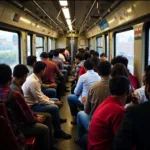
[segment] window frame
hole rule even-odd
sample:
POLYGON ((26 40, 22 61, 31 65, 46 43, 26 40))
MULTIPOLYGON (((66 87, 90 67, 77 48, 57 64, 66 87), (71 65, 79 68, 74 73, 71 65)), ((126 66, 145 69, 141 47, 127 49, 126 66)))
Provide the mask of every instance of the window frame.
POLYGON ((21 33, 19 31, 11 29, 8 28, 8 29, 1 27, 0 26, 0 30, 8 32, 13 32, 18 34, 18 58, 19 56, 18 60, 20 61, 18 61, 20 65, 21 63, 21 33))
MULTIPOLYGON (((96 36, 96 50, 98 53, 98 48, 104 48, 102 46, 98 46, 98 44, 97 43, 99 42, 97 42, 98 38, 102 39, 102 36, 98 36, 97 38, 96 36)), ((101 43, 102 45, 102 40, 101 43)))
MULTIPOLYGON (((32 57, 33 53, 33 41, 32 43, 33 39, 33 35, 28 33, 27 35, 27 39, 29 35, 31 40, 30 41, 30 52, 32 57)), ((27 43, 28 45, 28 42, 27 43)), ((28 55, 28 52, 27 53, 28 55)))
POLYGON ((47 53, 51 50, 52 50, 52 38, 50 37, 48 37, 48 38, 47 42, 48 40, 47 45, 47 53), (50 50, 49 47, 49 41, 51 38, 51 48, 50 50))
POLYGON ((42 44, 43 46, 42 46, 37 47, 36 45, 36 49, 41 48, 43 48, 43 52, 44 52, 44 37, 40 36, 36 36, 36 38, 39 37, 37 38, 42 38, 43 42, 42 40, 42 44))
MULTIPOLYGON (((109 37, 108 34, 105 34, 105 53, 106 57, 110 57, 108 56, 109 54, 109 49, 107 52, 108 47, 107 46, 107 37, 108 35, 108 39, 109 41, 109 37)), ((108 44, 109 44, 109 43, 108 42, 108 44)))

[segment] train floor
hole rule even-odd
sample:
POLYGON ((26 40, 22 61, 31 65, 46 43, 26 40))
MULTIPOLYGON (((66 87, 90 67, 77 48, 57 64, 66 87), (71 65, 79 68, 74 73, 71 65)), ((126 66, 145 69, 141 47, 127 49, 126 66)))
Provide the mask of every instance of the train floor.
MULTIPOLYGON (((67 133, 71 134, 72 135, 72 139, 68 140, 58 140, 58 142, 59 143, 55 144, 55 147, 59 150, 80 150, 80 149, 74 142, 74 138, 78 137, 77 136, 77 126, 71 124, 70 122, 72 121, 72 117, 70 113, 69 107, 67 101, 67 97, 70 93, 71 92, 67 92, 66 91, 65 96, 64 96, 60 99, 62 100, 64 104, 62 108, 60 110, 60 115, 62 118, 66 118, 67 120, 67 122, 62 124, 61 125, 62 129, 67 133)), ((66 86, 70 87, 70 83, 66 83, 68 84, 66 86)))

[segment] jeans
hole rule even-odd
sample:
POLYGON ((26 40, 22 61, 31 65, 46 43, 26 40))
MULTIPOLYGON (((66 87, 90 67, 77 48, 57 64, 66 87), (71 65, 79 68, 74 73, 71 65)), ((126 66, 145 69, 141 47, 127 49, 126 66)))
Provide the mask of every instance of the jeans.
POLYGON ((48 105, 40 104, 36 104, 32 106, 31 107, 32 111, 37 112, 44 112, 48 113, 52 115, 52 122, 54 130, 54 132, 59 132, 61 130, 60 121, 59 109, 57 105, 53 104, 46 104, 48 105))
POLYGON ((82 136, 81 140, 82 146, 82 150, 87 150, 88 148, 88 134, 86 134, 82 136))
POLYGON ((78 138, 81 138, 84 134, 88 132, 88 128, 90 120, 90 117, 88 116, 89 115, 84 112, 84 111, 80 111, 77 116, 77 122, 78 134, 78 138))
POLYGON ((73 94, 72 94, 67 97, 67 98, 70 109, 72 116, 77 116, 78 111, 77 106, 78 105, 82 105, 82 103, 78 100, 78 96, 77 96, 73 94))
POLYGON ((64 69, 63 70, 59 70, 62 72, 64 76, 64 82, 66 83, 68 79, 68 71, 64 69))
POLYGON ((32 125, 24 125, 19 128, 22 133, 26 136, 36 136, 37 138, 37 146, 38 150, 44 150, 42 149, 47 150, 51 149, 50 148, 50 144, 49 133, 49 128, 45 125, 40 123, 36 123, 32 125))
POLYGON ((47 97, 52 98, 56 98, 57 94, 56 96, 56 89, 52 88, 46 88, 48 89, 43 89, 42 91, 47 97))

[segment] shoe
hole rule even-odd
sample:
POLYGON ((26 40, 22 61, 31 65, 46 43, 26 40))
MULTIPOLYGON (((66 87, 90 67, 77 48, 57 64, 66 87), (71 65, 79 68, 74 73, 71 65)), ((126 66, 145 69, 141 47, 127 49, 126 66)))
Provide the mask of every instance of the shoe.
POLYGON ((55 139, 56 138, 67 139, 71 139, 72 138, 70 134, 68 134, 61 130, 61 131, 58 132, 54 134, 55 139))
POLYGON ((67 122, 67 119, 64 119, 60 118, 60 123, 64 123, 67 122))
POLYGON ((72 126, 73 125, 77 125, 77 121, 73 120, 75 121, 71 121, 72 126))
POLYGON ((79 138, 75 138, 74 141, 75 145, 76 143, 81 149, 82 147, 82 143, 80 139, 79 138))

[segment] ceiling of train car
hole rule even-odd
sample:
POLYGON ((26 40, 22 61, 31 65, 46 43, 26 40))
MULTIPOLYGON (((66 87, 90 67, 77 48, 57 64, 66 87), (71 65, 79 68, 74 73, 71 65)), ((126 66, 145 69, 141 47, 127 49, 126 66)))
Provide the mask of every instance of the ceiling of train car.
MULTIPOLYGON (((75 20, 72 25, 73 25, 73 29, 77 32, 79 32, 81 28, 81 26, 83 26, 82 31, 83 32, 87 30, 98 18, 102 16, 104 12, 106 12, 115 1, 115 0, 108 1, 104 0, 68 0, 69 8, 72 22, 75 18, 75 20), (93 8, 90 13, 86 20, 85 19, 88 13, 92 6, 93 5, 93 8), (84 25, 83 23, 84 21, 84 25)), ((18 0, 19 3, 31 11, 43 20, 47 22, 49 24, 56 29, 61 30, 65 31, 63 32, 68 32, 68 29, 66 21, 64 16, 62 12, 61 12, 59 18, 58 15, 61 9, 61 7, 59 3, 59 0, 51 0, 47 1, 43 0, 32 0, 34 1, 28 0, 18 0), (50 18, 46 15, 43 12, 36 4, 37 3, 50 17, 50 18), (50 19, 51 17, 52 19, 52 20, 50 19)))

